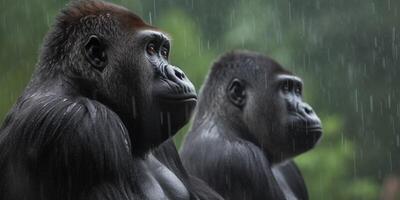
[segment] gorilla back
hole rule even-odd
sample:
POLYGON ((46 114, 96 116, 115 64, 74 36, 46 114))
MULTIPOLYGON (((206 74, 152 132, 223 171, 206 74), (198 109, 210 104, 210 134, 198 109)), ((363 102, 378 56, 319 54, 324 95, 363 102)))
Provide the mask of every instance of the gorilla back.
POLYGON ((37 67, 27 87, 7 116, 0 130, 0 199, 11 200, 43 200, 124 199, 190 199, 192 195, 187 183, 155 159, 149 155, 150 150, 166 140, 186 123, 196 103, 196 94, 192 84, 180 69, 168 63, 170 43, 167 35, 148 25, 137 16, 124 8, 111 4, 98 1, 86 0, 73 3, 61 12, 52 28, 46 36, 37 67))
POLYGON ((309 105, 302 100, 302 80, 297 77, 274 61, 258 53, 241 51, 228 53, 215 62, 202 89, 192 127, 187 136, 181 152, 183 163, 189 173, 202 179, 226 199, 235 200, 249 199, 253 200, 264 199, 308 199, 307 192, 301 173, 290 159, 314 147, 321 135, 322 131, 320 120, 309 105))

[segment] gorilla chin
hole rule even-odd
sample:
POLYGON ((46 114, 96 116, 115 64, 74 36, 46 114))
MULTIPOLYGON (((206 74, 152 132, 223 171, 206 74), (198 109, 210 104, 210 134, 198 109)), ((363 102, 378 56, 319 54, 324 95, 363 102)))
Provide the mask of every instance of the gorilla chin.
POLYGON ((323 130, 319 119, 307 120, 297 114, 291 114, 287 123, 288 125, 288 137, 290 137, 292 142, 295 149, 296 154, 302 153, 311 149, 317 144, 318 144, 322 137, 323 130))
POLYGON ((188 96, 183 96, 179 98, 160 98, 159 101, 160 106, 161 128, 164 130, 168 130, 168 135, 166 135, 167 139, 182 128, 189 121, 195 107, 197 103, 197 97, 194 95, 186 95, 188 96))

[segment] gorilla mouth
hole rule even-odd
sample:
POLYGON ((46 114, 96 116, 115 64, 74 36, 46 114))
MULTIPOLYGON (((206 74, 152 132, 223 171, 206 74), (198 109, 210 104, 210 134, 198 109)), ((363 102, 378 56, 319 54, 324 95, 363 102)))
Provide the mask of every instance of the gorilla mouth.
POLYGON ((290 113, 291 116, 289 120, 288 121, 289 128, 296 131, 310 133, 318 133, 318 132, 322 133, 323 130, 321 124, 320 126, 320 122, 317 122, 313 120, 310 120, 304 117, 297 113, 290 113))
POLYGON ((320 140, 318 139, 322 136, 323 130, 322 126, 318 123, 313 122, 300 117, 294 117, 292 120, 288 121, 288 124, 289 132, 293 133, 299 137, 303 138, 306 137, 310 137, 315 139, 316 140, 320 140))
POLYGON ((299 127, 301 126, 295 127, 291 127, 291 132, 293 132, 295 137, 300 138, 302 139, 298 141, 304 140, 309 142, 305 142, 314 145, 319 141, 322 135, 323 131, 322 127, 317 125, 318 126, 309 126, 299 127), (309 139, 306 139, 307 138, 309 139))
POLYGON ((159 84, 155 89, 155 93, 157 98, 162 101, 175 102, 186 101, 190 100, 195 101, 197 101, 197 95, 194 89, 185 84, 180 85, 172 81, 161 79, 159 84))
POLYGON ((321 126, 309 126, 311 127, 307 127, 305 128, 307 132, 321 132, 321 134, 323 130, 321 126))
POLYGON ((190 100, 197 101, 197 95, 194 93, 185 93, 181 94, 174 94, 159 96, 160 100, 165 101, 186 101, 190 100))
POLYGON ((290 127, 290 129, 296 132, 307 133, 322 133, 323 130, 321 126, 309 125, 311 124, 303 123, 295 123, 297 124, 292 123, 289 127, 290 127))

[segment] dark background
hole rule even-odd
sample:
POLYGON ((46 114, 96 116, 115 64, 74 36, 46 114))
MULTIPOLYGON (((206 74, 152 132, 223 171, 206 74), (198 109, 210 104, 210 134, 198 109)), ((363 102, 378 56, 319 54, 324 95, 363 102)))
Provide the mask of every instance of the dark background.
MULTIPOLYGON (((181 67, 199 89, 212 62, 222 53, 232 49, 248 49, 262 52, 271 57, 303 78, 305 83, 305 98, 315 109, 322 119, 325 133, 323 140, 318 147, 295 159, 303 172, 311 194, 311 199, 390 199, 390 195, 400 191, 400 101, 399 79, 400 71, 400 0, 310 0, 304 1, 284 0, 115 0, 111 2, 126 6, 144 18, 147 22, 160 27, 173 37, 172 63, 181 67)), ((28 81, 34 68, 42 40, 57 13, 68 1, 62 0, 0 0, 0 122, 2 120, 28 81)), ((185 129, 175 139, 180 145, 185 129)))

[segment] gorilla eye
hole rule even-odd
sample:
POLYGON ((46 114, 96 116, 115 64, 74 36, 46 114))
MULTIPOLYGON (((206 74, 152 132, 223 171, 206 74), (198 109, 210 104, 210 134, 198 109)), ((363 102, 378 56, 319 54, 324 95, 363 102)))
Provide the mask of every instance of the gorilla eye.
POLYGON ((302 93, 302 88, 299 86, 297 86, 295 90, 295 93, 301 95, 302 93))
POLYGON ((165 58, 167 59, 168 57, 169 52, 167 48, 165 47, 163 47, 161 51, 161 55, 165 58))
POLYGON ((285 92, 289 92, 290 88, 289 83, 289 81, 285 81, 282 85, 282 88, 281 89, 285 92))
POLYGON ((154 43, 149 43, 147 47, 147 53, 151 55, 157 54, 156 53, 156 47, 154 43))

